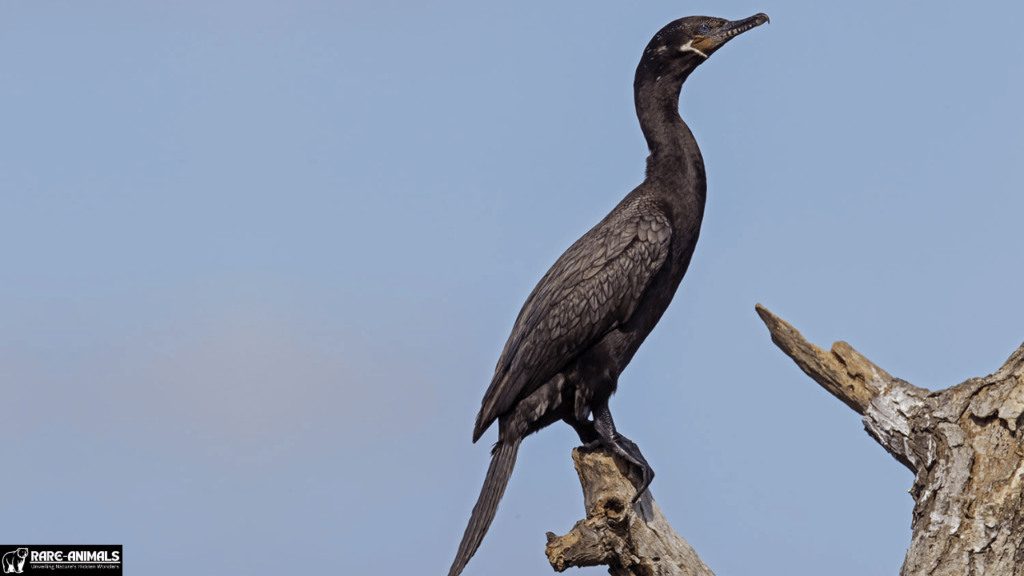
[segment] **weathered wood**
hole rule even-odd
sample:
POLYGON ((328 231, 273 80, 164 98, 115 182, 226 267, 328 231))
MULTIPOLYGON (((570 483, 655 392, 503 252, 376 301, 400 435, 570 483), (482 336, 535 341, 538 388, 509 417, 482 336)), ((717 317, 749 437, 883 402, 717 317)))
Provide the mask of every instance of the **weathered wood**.
POLYGON ((602 448, 575 448, 572 456, 583 488, 586 518, 577 522, 569 533, 559 537, 549 531, 546 553, 553 568, 560 573, 570 567, 607 565, 612 576, 714 576, 689 545, 671 526, 660 510, 649 489, 635 504, 630 504, 640 480, 630 465, 602 448))
POLYGON ((1024 487, 1024 433, 1020 430, 1024 411, 1024 343, 996 373, 935 392, 919 388, 888 374, 844 342, 836 342, 829 353, 805 340, 799 332, 759 304, 756 310, 769 329, 772 340, 821 386, 862 415, 866 432, 916 475, 910 492, 916 503, 912 519, 913 535, 900 576, 971 576, 975 575, 1024 576, 1024 507, 1021 500, 1024 487))

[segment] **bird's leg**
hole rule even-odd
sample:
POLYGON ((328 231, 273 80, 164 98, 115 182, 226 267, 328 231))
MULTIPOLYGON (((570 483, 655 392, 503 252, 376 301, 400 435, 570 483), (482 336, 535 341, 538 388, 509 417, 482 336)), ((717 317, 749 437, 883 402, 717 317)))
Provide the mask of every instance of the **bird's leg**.
POLYGON ((631 502, 636 503, 649 486, 654 478, 654 472, 635 443, 619 433, 615 428, 608 404, 608 398, 596 401, 592 408, 594 423, 594 428, 601 444, 639 468, 642 472, 642 482, 631 502))

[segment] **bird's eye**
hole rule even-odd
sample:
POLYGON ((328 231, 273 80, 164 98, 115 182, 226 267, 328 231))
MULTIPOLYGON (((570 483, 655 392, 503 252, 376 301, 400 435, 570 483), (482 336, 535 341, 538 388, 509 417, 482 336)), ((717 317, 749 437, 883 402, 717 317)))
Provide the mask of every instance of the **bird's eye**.
POLYGON ((696 31, 698 34, 703 36, 709 34, 711 29, 710 25, 706 21, 698 26, 696 31))

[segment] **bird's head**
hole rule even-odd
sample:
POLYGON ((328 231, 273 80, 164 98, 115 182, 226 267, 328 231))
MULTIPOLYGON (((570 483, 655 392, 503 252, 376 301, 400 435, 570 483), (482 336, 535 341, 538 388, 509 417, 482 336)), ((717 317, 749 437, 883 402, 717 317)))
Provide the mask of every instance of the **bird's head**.
POLYGON ((679 19, 665 26, 653 37, 644 52, 641 63, 649 72, 659 76, 675 72, 689 73, 735 36, 769 21, 768 15, 761 13, 745 19, 735 21, 703 16, 692 16, 679 19))

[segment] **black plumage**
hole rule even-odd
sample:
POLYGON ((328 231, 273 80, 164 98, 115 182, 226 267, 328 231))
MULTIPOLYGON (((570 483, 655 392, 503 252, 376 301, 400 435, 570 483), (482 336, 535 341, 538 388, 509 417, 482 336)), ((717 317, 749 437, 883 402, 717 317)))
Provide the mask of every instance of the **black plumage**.
POLYGON ((474 443, 497 419, 499 434, 485 482, 448 576, 458 576, 475 552, 491 522, 515 464, 518 447, 524 437, 561 419, 572 426, 585 444, 600 443, 641 469, 643 481, 636 494, 638 499, 653 479, 653 472, 635 444, 616 431, 607 403, 616 389, 618 377, 667 308, 690 263, 699 234, 706 198, 705 168, 697 143, 677 110, 681 86, 692 71, 733 36, 769 21, 766 15, 760 14, 738 21, 696 16, 673 21, 656 34, 646 48, 635 73, 634 93, 637 116, 650 151, 645 180, 559 258, 530 294, 514 325, 482 402, 473 434, 474 443))

